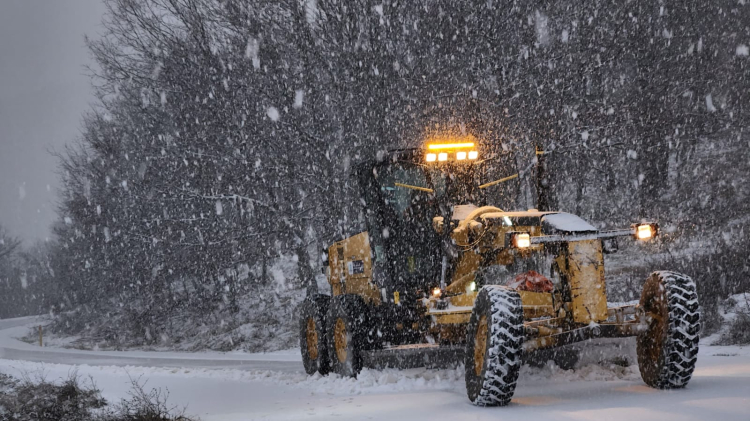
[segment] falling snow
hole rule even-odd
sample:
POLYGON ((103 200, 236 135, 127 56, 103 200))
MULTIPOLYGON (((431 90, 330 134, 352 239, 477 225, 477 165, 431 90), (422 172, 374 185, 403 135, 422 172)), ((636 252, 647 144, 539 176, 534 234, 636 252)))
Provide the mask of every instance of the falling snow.
POLYGON ((274 107, 269 107, 267 111, 267 115, 271 120, 275 122, 279 120, 280 117, 278 109, 274 107))
POLYGON ((705 101, 706 109, 710 112, 714 112, 717 110, 716 109, 713 103, 713 99, 712 94, 708 94, 707 96, 706 94, 705 101))
POLYGON ((295 90, 295 95, 293 107, 297 109, 301 108, 303 106, 304 92, 303 90, 295 90))
MULTIPOLYGON (((304 374, 302 360, 307 320, 337 320, 332 311, 350 312, 364 332, 350 355, 366 357, 402 346, 470 348, 465 325, 448 337, 436 311, 480 312, 471 291, 482 291, 495 306, 513 293, 495 285, 544 286, 554 308, 565 301, 572 277, 560 273, 558 252, 588 247, 607 283, 587 290, 602 306, 636 306, 650 272, 670 270, 691 275, 701 304, 701 352, 691 387, 661 395, 644 387, 631 341, 602 353, 598 342, 577 344, 597 355, 566 371, 554 359, 537 368, 523 366, 515 399, 501 417, 539 419, 590 414, 597 401, 598 418, 640 416, 743 419, 747 413, 747 330, 741 298, 750 293, 750 231, 749 80, 747 73, 749 10, 746 0, 689 1, 685 8, 666 2, 523 2, 432 0, 425 2, 354 2, 303 0, 294 2, 109 0, 99 32, 86 38, 93 65, 91 110, 73 118, 81 132, 54 156, 58 179, 50 186, 22 176, 6 181, 0 228, 0 319, 45 313, 49 344, 83 349, 48 357, 52 363, 85 364, 93 349, 120 365, 145 365, 136 371, 178 386, 177 391, 202 406, 206 397, 194 392, 205 379, 211 400, 205 419, 234 407, 230 401, 247 386, 253 408, 238 410, 234 418, 394 418, 370 402, 376 394, 395 401, 402 417, 497 417, 498 413, 468 406, 464 367, 398 369, 366 366, 356 379, 338 375, 304 374), (30 203, 37 213, 57 212, 46 242, 27 241, 18 222, 30 203), (651 241, 633 238, 645 222, 659 224, 651 241), (465 148, 428 149, 427 143, 463 143, 465 148), (199 367, 223 365, 248 368, 208 371, 199 367), (170 361, 144 363, 140 357, 170 361)), ((517 326, 527 346, 554 327, 555 318, 517 326)), ((8 327, 0 320, 0 352, 16 345, 27 324, 8 327)), ((608 316, 596 317, 568 318, 560 328, 596 329, 608 316)), ((57 117, 34 112, 13 124, 58 125, 57 117)), ((21 343, 13 358, 32 358, 39 346, 21 343)), ((97 376, 122 383, 115 369, 100 369, 97 376)), ((2 63, 27 63, 11 50, 2 63)), ((319 327, 321 345, 335 339, 319 327)), ((34 34, 8 34, 13 44, 34 34)), ((0 358, 0 374, 11 363, 0 358)))

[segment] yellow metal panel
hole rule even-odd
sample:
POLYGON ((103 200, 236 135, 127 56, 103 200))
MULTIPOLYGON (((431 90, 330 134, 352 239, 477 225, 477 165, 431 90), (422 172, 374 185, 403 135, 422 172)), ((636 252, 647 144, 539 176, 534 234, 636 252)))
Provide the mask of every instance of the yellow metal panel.
MULTIPOLYGON (((495 235, 493 239, 492 247, 497 250, 503 250, 500 254, 510 255, 510 249, 506 248, 505 241, 506 234, 510 229, 510 227, 505 227, 498 225, 492 226, 495 235)), ((511 260, 512 263, 512 257, 511 260)))
POLYGON ((554 316, 554 312, 552 294, 550 293, 545 293, 526 291, 517 291, 521 297, 524 313, 524 317, 527 319, 545 316, 554 316))
POLYGON ((575 323, 605 322, 607 318, 607 305, 602 248, 600 240, 586 240, 582 241, 570 242, 568 248, 569 264, 567 273, 571 291, 573 319, 575 323))
POLYGON ((369 279, 363 278, 353 278, 347 280, 345 283, 346 292, 350 294, 356 294, 361 296, 369 303, 375 305, 379 305, 381 301, 381 297, 378 291, 370 281, 369 279))
POLYGON ((344 279, 343 272, 343 242, 337 242, 328 248, 329 266, 329 276, 328 280, 332 288, 332 292, 334 296, 340 295, 344 293, 343 288, 343 283, 344 279))
POLYGON ((334 296, 337 296, 342 294, 344 293, 342 283, 338 282, 331 284, 333 297, 334 296))
POLYGON ((524 291, 517 291, 520 296, 522 301, 522 305, 527 306, 547 306, 552 307, 553 304, 552 295, 551 293, 524 291))
POLYGON ((368 232, 363 232, 346 239, 342 241, 345 265, 344 263, 345 276, 347 280, 355 278, 372 278, 372 267, 371 250, 369 240, 368 232), (355 261, 359 261, 363 262, 363 271, 360 273, 350 273, 348 269, 348 265, 355 261))
MULTIPOLYGON (((527 319, 545 316, 551 317, 555 315, 553 305, 552 294, 526 291, 518 291, 521 298, 524 312, 524 317, 527 319)), ((429 313, 435 317, 435 323, 443 324, 468 323, 471 310, 458 310, 454 312, 449 312, 441 311, 439 314, 429 313)), ((474 302, 477 296, 477 291, 450 297, 450 302, 452 306, 459 307, 473 308, 474 302)))
POLYGON ((453 313, 434 315, 433 316, 436 324, 468 324, 469 320, 471 316, 471 312, 464 312, 462 313, 453 313))
POLYGON ((523 349, 526 351, 530 351, 538 349, 542 349, 555 347, 557 343, 557 338, 553 336, 543 336, 543 337, 528 339, 523 343, 523 349))
POLYGON ((459 258, 458 263, 452 278, 449 284, 446 288, 446 292, 453 294, 465 292, 471 282, 475 280, 476 273, 480 266, 482 256, 472 250, 464 251, 459 258))
POLYGON ((475 301, 478 293, 479 292, 475 291, 450 297, 450 301, 451 305, 458 307, 473 307, 475 301))
POLYGON ((509 265, 513 263, 515 258, 512 249, 505 249, 498 253, 497 254, 494 264, 499 265, 509 265))
POLYGON ((329 266, 330 270, 329 281, 334 296, 347 293, 360 295, 369 303, 376 305, 381 303, 380 293, 372 283, 372 260, 368 232, 363 232, 335 243, 329 249, 329 266))

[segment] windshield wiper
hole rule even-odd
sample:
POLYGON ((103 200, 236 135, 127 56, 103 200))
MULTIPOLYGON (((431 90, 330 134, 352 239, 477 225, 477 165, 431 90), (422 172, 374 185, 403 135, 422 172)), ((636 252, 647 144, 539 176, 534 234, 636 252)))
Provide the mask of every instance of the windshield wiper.
POLYGON ((516 174, 496 180, 479 186, 480 189, 484 189, 504 182, 507 181, 517 178, 519 175, 517 172, 516 174))
POLYGON ((393 184, 397 187, 407 188, 410 189, 427 192, 428 193, 434 193, 434 190, 429 188, 417 186, 410 185, 396 182, 393 184))

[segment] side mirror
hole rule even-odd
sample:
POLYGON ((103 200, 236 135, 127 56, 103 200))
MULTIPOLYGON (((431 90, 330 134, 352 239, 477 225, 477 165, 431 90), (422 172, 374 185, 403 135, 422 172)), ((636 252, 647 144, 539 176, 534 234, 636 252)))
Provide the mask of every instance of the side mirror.
POLYGON ((608 238, 602 240, 602 248, 604 253, 607 254, 611 254, 617 252, 619 249, 619 244, 617 240, 617 238, 608 238))
POLYGON ((322 264, 321 271, 323 275, 327 275, 327 270, 329 265, 329 261, 328 250, 323 248, 321 256, 322 264))
POLYGON ((444 225, 444 218, 440 216, 437 216, 433 218, 432 223, 433 228, 438 234, 442 234, 444 225))
POLYGON ((329 260, 328 249, 323 249, 322 252, 321 256, 322 264, 324 267, 329 266, 329 260))

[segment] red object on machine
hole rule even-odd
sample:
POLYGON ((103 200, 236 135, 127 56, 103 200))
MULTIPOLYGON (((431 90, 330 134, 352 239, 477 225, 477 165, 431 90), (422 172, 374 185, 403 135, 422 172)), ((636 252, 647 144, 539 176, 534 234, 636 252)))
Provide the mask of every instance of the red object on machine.
POLYGON ((532 270, 518 275, 512 280, 508 282, 507 286, 513 289, 518 290, 536 292, 552 292, 554 288, 552 281, 543 275, 535 271, 532 270))

